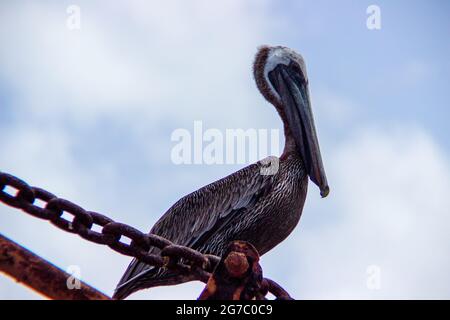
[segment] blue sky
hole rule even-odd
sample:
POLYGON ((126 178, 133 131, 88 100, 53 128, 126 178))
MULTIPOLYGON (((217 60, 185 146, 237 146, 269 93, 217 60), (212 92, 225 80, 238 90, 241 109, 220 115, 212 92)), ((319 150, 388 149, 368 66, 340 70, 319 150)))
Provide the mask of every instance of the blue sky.
MULTIPOLYGON (((192 129, 195 120, 201 120, 206 128, 281 128, 278 116, 259 94, 252 80, 251 66, 257 46, 263 44, 281 44, 295 49, 306 58, 312 102, 331 194, 323 201, 312 184, 300 225, 286 241, 263 257, 262 264, 267 275, 281 282, 296 298, 450 298, 447 270, 450 266, 449 199, 450 183, 448 111, 450 62, 448 1, 230 1, 219 4, 206 1, 168 1, 163 3, 147 1, 85 2, 10 2, 0 3, 0 131, 3 147, 0 157, 0 170, 16 174, 32 184, 43 187, 88 209, 106 213, 116 219, 147 231, 161 214, 180 197, 237 169, 243 165, 174 165, 169 157, 172 148, 171 133, 178 128, 192 129), (81 8, 81 30, 70 30, 66 27, 67 7, 73 3, 81 8), (366 9, 373 3, 381 8, 381 30, 368 30, 366 9), (381 288, 373 291, 367 287, 367 267, 377 265, 381 271, 381 288)), ((1 232, 32 249, 63 268, 80 265, 83 279, 110 294, 130 259, 59 231, 48 224, 0 206, 1 232)), ((202 284, 189 284, 179 287, 150 290, 136 294, 133 298, 195 298, 202 284)), ((0 276, 0 298, 34 298, 38 296, 0 276)))

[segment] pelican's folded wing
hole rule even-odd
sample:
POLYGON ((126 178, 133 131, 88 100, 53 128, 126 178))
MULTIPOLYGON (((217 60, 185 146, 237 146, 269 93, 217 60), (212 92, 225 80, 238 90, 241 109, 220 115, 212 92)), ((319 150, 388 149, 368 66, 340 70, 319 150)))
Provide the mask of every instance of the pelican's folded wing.
MULTIPOLYGON (((276 175, 261 174, 267 171, 267 163, 258 162, 242 169, 226 177, 208 185, 180 199, 159 219, 150 232, 168 239, 177 244, 197 248, 209 238, 208 233, 215 232, 229 221, 231 217, 242 212, 246 208, 251 207, 260 196, 267 193, 273 184, 276 175)), ((134 259, 126 270, 117 287, 120 287, 153 267, 134 259)), ((157 251, 154 247, 151 252, 157 251)))

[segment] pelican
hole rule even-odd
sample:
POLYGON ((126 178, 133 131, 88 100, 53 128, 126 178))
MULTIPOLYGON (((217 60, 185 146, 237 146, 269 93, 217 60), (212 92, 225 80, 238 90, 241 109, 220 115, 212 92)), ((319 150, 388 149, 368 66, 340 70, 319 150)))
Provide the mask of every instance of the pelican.
MULTIPOLYGON (((204 253, 221 256, 230 242, 234 240, 243 240, 252 243, 262 256, 289 236, 298 223, 301 216, 307 192, 308 176, 318 187, 323 198, 330 192, 323 165, 311 107, 308 80, 305 63, 301 55, 286 47, 278 46, 263 46, 258 49, 253 66, 253 72, 257 87, 266 100, 275 107, 284 125, 285 147, 277 162, 276 169, 270 174, 265 170, 268 162, 260 161, 206 186, 180 199, 155 223, 150 233, 164 237, 177 244, 187 246, 204 253)), ((116 299, 123 299, 135 291, 151 287, 176 284, 188 281, 165 269, 153 267, 134 259, 130 264, 118 284, 113 296, 116 299)), ((157 253, 159 249, 153 247, 150 252, 157 253)))

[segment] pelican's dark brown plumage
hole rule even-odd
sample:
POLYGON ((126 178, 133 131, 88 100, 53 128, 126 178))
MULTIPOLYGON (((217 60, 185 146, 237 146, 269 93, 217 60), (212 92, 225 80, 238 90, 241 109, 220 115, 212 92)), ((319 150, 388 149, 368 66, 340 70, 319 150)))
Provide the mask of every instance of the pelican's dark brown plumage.
MULTIPOLYGON (((323 167, 309 99, 308 79, 303 58, 289 48, 264 46, 259 49, 254 62, 254 75, 258 88, 265 98, 275 106, 284 124, 285 142, 284 151, 280 157, 250 165, 224 178, 206 186, 180 199, 159 219, 150 232, 166 238, 177 244, 191 247, 201 252, 221 256, 230 242, 234 240, 243 240, 252 243, 262 256, 286 238, 296 226, 300 218, 307 193, 308 177, 319 186, 322 196, 326 196, 329 190, 323 167)), ((113 297, 119 300, 138 290, 155 286, 175 284, 187 281, 166 270, 149 266, 134 259, 120 280, 113 297)), ((151 252, 156 252, 157 248, 152 248, 151 252)))

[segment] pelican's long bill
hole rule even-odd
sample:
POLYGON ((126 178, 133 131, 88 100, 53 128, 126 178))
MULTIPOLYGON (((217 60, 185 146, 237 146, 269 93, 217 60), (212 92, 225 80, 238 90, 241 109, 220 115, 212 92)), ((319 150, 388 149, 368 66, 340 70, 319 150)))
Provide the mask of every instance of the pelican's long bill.
POLYGON ((323 165, 310 102, 308 84, 302 71, 292 65, 278 64, 268 75, 269 79, 272 85, 278 93, 284 108, 286 117, 290 128, 295 139, 296 145, 305 164, 309 177, 320 189, 320 193, 322 197, 326 197, 329 192, 329 188, 323 165))

